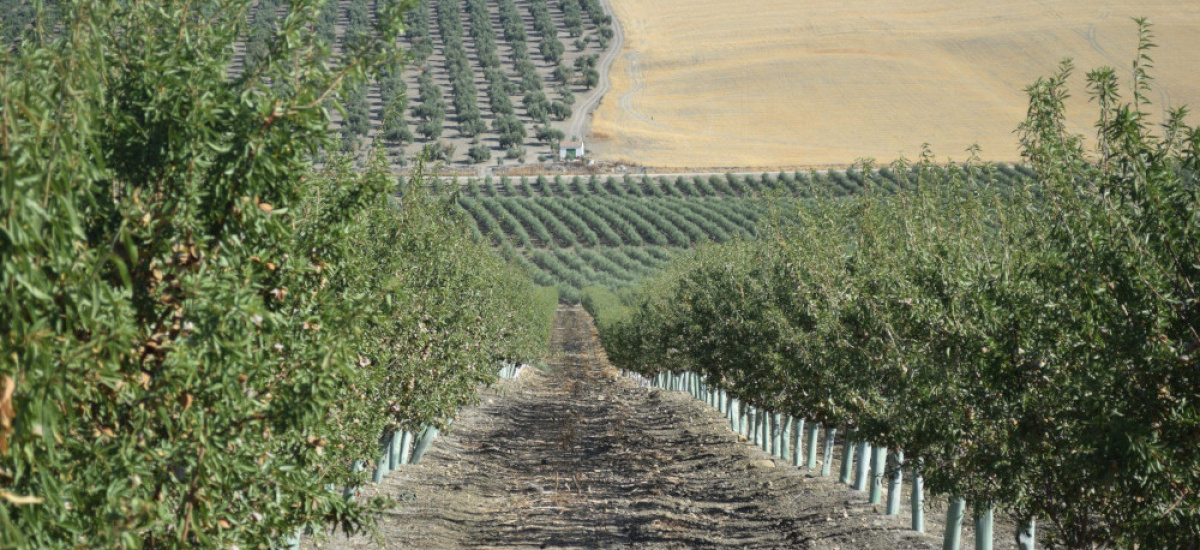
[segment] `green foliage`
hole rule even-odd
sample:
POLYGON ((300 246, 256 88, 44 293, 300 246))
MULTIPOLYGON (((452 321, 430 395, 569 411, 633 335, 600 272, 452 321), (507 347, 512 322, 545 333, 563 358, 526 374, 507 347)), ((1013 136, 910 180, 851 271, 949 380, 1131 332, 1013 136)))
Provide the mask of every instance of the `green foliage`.
POLYGON ((659 188, 665 197, 680 197, 684 196, 680 190, 676 188, 672 179, 664 176, 660 176, 656 180, 659 188))
POLYGON ((515 197, 517 194, 515 187, 512 182, 512 179, 507 176, 501 176, 500 181, 500 185, 504 192, 505 196, 515 197))
POLYGON ((474 75, 463 41, 463 28, 461 20, 462 7, 460 0, 438 0, 436 7, 438 29, 445 45, 444 58, 444 66, 450 77, 452 96, 452 104, 455 109, 459 133, 466 136, 476 136, 486 131, 487 128, 477 104, 478 91, 474 82, 474 75))
POLYGON ((536 91, 528 92, 523 96, 522 103, 530 117, 539 121, 545 121, 549 117, 551 105, 544 92, 540 91, 536 91))
POLYGON ((571 37, 578 37, 583 35, 583 29, 582 11, 579 0, 560 0, 558 4, 564 15, 564 23, 571 37))
POLYGON ((470 31, 475 41, 475 45, 481 66, 486 69, 494 69, 500 67, 500 62, 495 41, 495 33, 492 27, 490 11, 485 0, 467 0, 467 7, 470 17, 470 31))
POLYGON ((525 310, 531 314, 530 326, 538 328, 536 331, 530 331, 534 342, 538 342, 539 347, 544 345, 548 347, 553 327, 553 322, 560 299, 558 289, 553 286, 537 286, 532 294, 532 303, 530 308, 525 310))
POLYGON ((495 186, 494 178, 490 175, 485 177, 481 188, 482 192, 482 196, 493 197, 497 197, 500 195, 495 186))
POLYGON ((599 0, 582 0, 583 7, 588 14, 593 23, 601 29, 609 31, 609 36, 611 39, 611 17, 605 14, 603 9, 599 0))
POLYGON ((686 247, 708 241, 725 242, 754 235, 763 206, 757 202, 734 198, 691 198, 632 199, 625 184, 614 178, 573 177, 569 183, 557 175, 552 181, 541 175, 536 181, 522 183, 520 192, 506 177, 501 180, 502 194, 488 179, 481 190, 473 178, 467 181, 467 197, 499 197, 481 202, 462 197, 460 203, 481 236, 491 239, 496 246, 523 248, 520 252, 513 248, 514 261, 535 270, 530 274, 538 278, 549 274, 552 281, 558 281, 560 290, 581 290, 580 283, 607 285, 617 289, 629 286, 660 267, 663 256, 633 252, 636 248, 650 245, 686 247), (534 247, 562 248, 583 260, 583 264, 557 256, 552 260, 545 256, 534 258, 534 247))
POLYGON ((582 78, 585 88, 590 90, 599 84, 600 76, 598 71, 592 68, 588 68, 582 71, 582 78))
POLYGON ((412 112, 419 120, 416 131, 430 141, 437 139, 442 133, 447 106, 442 98, 440 88, 435 84, 429 71, 424 71, 418 76, 419 99, 420 103, 412 108, 412 112))
POLYGON ((634 197, 640 197, 644 196, 644 192, 640 185, 628 174, 623 176, 622 183, 626 190, 628 195, 634 197))
POLYGON ((491 157, 491 149, 485 145, 481 144, 469 148, 468 155, 472 162, 477 164, 487 162, 491 157))
POLYGON ((615 202, 605 203, 613 213, 628 222, 630 228, 646 243, 658 246, 664 246, 668 245, 668 240, 653 222, 646 219, 636 211, 630 208, 630 204, 633 204, 637 201, 615 202))
MULTIPOLYGON (((496 235, 502 237, 503 233, 499 224, 487 208, 485 208, 481 201, 473 198, 461 197, 459 203, 475 222, 480 234, 488 236, 496 235)), ((507 238, 502 240, 507 243, 507 238)), ((499 246, 500 242, 495 243, 499 246)))
POLYGON ((484 207, 488 209, 499 222, 501 227, 507 235, 512 235, 517 244, 525 248, 532 248, 532 243, 527 231, 517 218, 496 198, 485 198, 480 200, 484 207))
POLYGON ((606 223, 609 229, 619 235, 615 244, 641 246, 645 242, 635 228, 633 223, 616 212, 611 207, 612 203, 608 201, 596 201, 582 201, 581 205, 587 208, 606 223))
MULTIPOLYGON (((1098 159, 1085 155, 1082 138, 1066 132, 1064 108, 1070 65, 1031 86, 1028 117, 1019 130, 1023 154, 1031 163, 1033 178, 1014 186, 1013 170, 970 161, 962 166, 936 167, 927 151, 914 166, 901 161, 877 173, 872 167, 809 176, 812 185, 832 185, 848 198, 796 201, 764 228, 767 239, 699 248, 644 285, 628 314, 602 325, 602 342, 615 365, 649 374, 667 370, 692 370, 751 405, 854 430, 858 436, 921 460, 929 489, 1051 523, 1046 542, 1073 548, 1128 547, 1185 548, 1200 537, 1200 453, 1195 452, 1200 430, 1195 354, 1200 347, 1200 268, 1195 261, 1200 255, 1200 131, 1184 124, 1185 110, 1172 111, 1160 135, 1152 133, 1143 98, 1151 37, 1143 24, 1131 103, 1122 103, 1111 70, 1092 71, 1087 82, 1100 111, 1098 159)), ((763 185, 730 176, 728 183, 740 195, 759 193, 763 185)))
POLYGON ((515 62, 515 67, 520 79, 520 83, 517 89, 520 92, 534 92, 541 91, 543 87, 543 82, 535 64, 530 59, 526 57, 515 62))
POLYGON ((361 136, 367 135, 370 129, 370 117, 366 94, 366 87, 363 83, 358 85, 348 86, 343 95, 345 108, 345 129, 354 134, 361 136))
POLYGON ((556 149, 558 144, 564 139, 565 135, 561 130, 552 127, 548 125, 545 125, 538 128, 535 135, 536 139, 541 142, 549 145, 552 149, 556 149))
POLYGON ((565 48, 562 43, 557 37, 558 32, 547 6, 546 0, 530 0, 529 4, 534 28, 542 38, 539 47, 539 51, 548 63, 557 64, 565 52, 565 48))
POLYGON ((424 145, 421 150, 420 157, 432 161, 447 161, 451 160, 456 149, 455 145, 451 143, 443 141, 432 141, 424 145))
POLYGON ((524 124, 514 116, 509 115, 498 117, 493 120, 493 130, 500 134, 499 143, 501 148, 506 149, 522 145, 526 136, 526 132, 524 124))
MULTIPOLYGON (((572 74, 571 69, 562 64, 557 64, 552 74, 553 78, 560 83, 559 84, 564 86, 561 90, 566 90, 565 86, 571 82, 572 74)), ((572 97, 572 104, 573 102, 573 95, 572 97)))
POLYGON ((526 204, 532 204, 526 201, 506 199, 502 199, 501 203, 506 211, 512 212, 526 230, 532 233, 535 238, 543 245, 550 245, 554 240, 549 231, 542 222, 530 209, 526 208, 526 204))
POLYGON ((322 172, 312 172, 311 158, 334 143, 325 100, 347 90, 342 103, 379 67, 394 64, 402 5, 376 2, 374 21, 332 62, 320 29, 326 19, 325 2, 292 1, 266 41, 268 54, 246 72, 229 77, 230 56, 246 30, 250 2, 224 1, 201 8, 186 2, 90 3, 66 6, 60 35, 9 58, 0 77, 0 195, 7 207, 0 216, 0 461, 4 499, 0 504, 0 546, 22 548, 277 548, 300 529, 357 531, 369 526, 380 502, 347 500, 326 485, 352 486, 362 481, 350 465, 377 457, 379 440, 387 429, 444 423, 496 373, 483 365, 535 358, 547 344, 547 294, 464 231, 452 202, 425 194, 421 175, 397 189, 379 155, 365 167, 326 153, 322 172))
POLYGON ((680 218, 680 224, 686 224, 693 241, 699 243, 711 238, 717 242, 728 242, 731 238, 730 233, 725 229, 730 225, 727 220, 717 215, 710 214, 706 215, 691 205, 695 201, 680 200, 668 202, 659 209, 664 213, 680 218))
POLYGON ((389 110, 385 117, 382 130, 384 140, 389 144, 395 146, 402 146, 413 141, 414 137, 403 118, 403 104, 389 110))
POLYGON ((586 246, 595 246, 600 244, 600 238, 593 227, 579 213, 587 211, 582 208, 574 201, 543 201, 542 205, 563 218, 567 224, 574 232, 579 245, 586 246))
POLYGON ((602 287, 590 286, 582 289, 581 294, 581 304, 593 318, 597 326, 602 332, 617 324, 626 320, 629 314, 628 308, 612 290, 602 287))
POLYGON ((563 205, 569 210, 578 215, 590 231, 581 237, 582 244, 592 246, 603 244, 609 246, 618 246, 623 243, 621 237, 608 225, 604 219, 596 214, 586 203, 588 199, 563 201, 563 205), (594 240, 591 235, 595 235, 594 240))
POLYGON ((523 176, 520 183, 520 193, 522 197, 528 198, 532 198, 534 192, 531 184, 528 178, 523 176))
MULTIPOLYGON (((429 35, 430 22, 428 0, 417 0, 410 13, 408 24, 405 29, 405 36, 409 43, 409 49, 415 66, 422 66, 433 51, 433 43, 429 35)), ((336 7, 331 10, 334 14, 333 20, 336 21, 336 7)))
POLYGON ((536 217, 551 234, 552 238, 549 242, 553 242, 559 246, 566 247, 574 246, 576 239, 574 232, 564 223, 562 219, 548 210, 538 201, 527 201, 521 205, 531 214, 536 217))

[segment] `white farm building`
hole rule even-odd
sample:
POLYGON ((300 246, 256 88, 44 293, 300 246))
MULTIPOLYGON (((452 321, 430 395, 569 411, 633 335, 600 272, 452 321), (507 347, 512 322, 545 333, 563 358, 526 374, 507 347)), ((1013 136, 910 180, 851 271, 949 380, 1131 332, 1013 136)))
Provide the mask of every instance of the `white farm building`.
POLYGON ((573 160, 583 158, 585 154, 585 149, 583 141, 565 141, 560 144, 559 151, 559 156, 561 160, 573 160))

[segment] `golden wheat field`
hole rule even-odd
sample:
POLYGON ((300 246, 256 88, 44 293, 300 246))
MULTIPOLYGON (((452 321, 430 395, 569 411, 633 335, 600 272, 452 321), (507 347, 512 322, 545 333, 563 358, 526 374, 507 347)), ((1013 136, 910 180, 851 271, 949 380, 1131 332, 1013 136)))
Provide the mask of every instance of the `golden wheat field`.
POLYGON ((610 0, 626 34, 624 48, 611 70, 612 88, 595 114, 591 146, 598 158, 661 167, 803 166, 850 163, 867 156, 883 161, 916 156, 926 141, 940 158, 963 159, 970 144, 980 145, 983 158, 1002 161, 1019 160, 1015 129, 1024 116, 1027 103, 1024 88, 1040 76, 1053 74, 1061 58, 1074 58, 1076 68, 1069 111, 1072 130, 1092 136, 1096 106, 1088 104, 1084 76, 1087 70, 1104 65, 1116 67, 1127 87, 1137 40, 1134 16, 1150 18, 1159 48, 1153 49, 1155 114, 1167 106, 1193 105, 1198 112, 1188 120, 1200 124, 1200 0, 1009 0, 764 0, 732 3, 721 0, 610 0))

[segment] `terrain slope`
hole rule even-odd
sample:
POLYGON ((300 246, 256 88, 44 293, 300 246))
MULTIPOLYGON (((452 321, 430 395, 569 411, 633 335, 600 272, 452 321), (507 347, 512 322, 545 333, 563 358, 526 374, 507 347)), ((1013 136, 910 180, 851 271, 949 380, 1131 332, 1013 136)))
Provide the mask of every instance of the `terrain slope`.
MULTIPOLYGON (((715 549, 940 549, 940 537, 907 531, 909 516, 886 517, 866 503, 865 493, 851 491, 831 477, 820 477, 777 460, 734 434, 720 414, 684 393, 642 387, 608 365, 590 317, 580 307, 559 308, 551 343, 554 353, 547 371, 527 367, 516 380, 506 380, 483 392, 480 406, 463 410, 449 435, 439 439, 420 464, 401 467, 381 484, 368 486, 362 496, 387 495, 400 502, 380 518, 380 540, 338 538, 320 543, 321 548, 414 548, 439 550, 464 548, 715 549)), ((940 513, 935 508, 927 516, 929 533, 941 535, 940 513)), ((1000 536, 996 548, 1014 547, 1000 536)))
POLYGON ((937 155, 962 160, 970 144, 981 145, 984 159, 1010 161, 1019 159, 1014 131, 1026 112, 1025 88, 1038 77, 1051 75, 1062 58, 1074 58, 1077 68, 1069 114, 1072 130, 1092 136, 1096 107, 1088 105, 1083 74, 1102 65, 1117 67, 1126 94, 1137 40, 1133 16, 1151 19, 1159 48, 1153 50, 1156 108, 1189 104, 1200 109, 1200 47, 1200 2, 1189 0, 1017 0, 1006 2, 971 0, 765 0, 738 6, 719 0, 610 0, 625 32, 624 49, 611 69, 612 89, 593 119, 592 149, 602 158, 662 167, 803 166, 850 163, 863 156, 889 161, 902 154, 914 158, 927 141, 937 155))

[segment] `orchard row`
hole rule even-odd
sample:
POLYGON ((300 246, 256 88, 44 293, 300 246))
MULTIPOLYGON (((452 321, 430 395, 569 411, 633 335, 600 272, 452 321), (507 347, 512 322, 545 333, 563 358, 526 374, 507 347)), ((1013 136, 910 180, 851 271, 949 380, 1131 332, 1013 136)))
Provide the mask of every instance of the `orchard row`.
MULTIPOLYGON (((1150 125, 1147 70, 1152 36, 1142 23, 1135 85, 1126 100, 1119 93, 1113 68, 1090 71, 1087 85, 1100 112, 1098 148, 1090 154, 1082 137, 1066 132, 1064 105, 1070 66, 1030 87, 1030 113, 1018 132, 1035 176, 1019 186, 1001 185, 996 171, 975 163, 940 171, 923 159, 900 194, 794 201, 784 223, 759 228, 761 239, 701 247, 661 270, 636 296, 612 297, 591 288, 585 302, 593 307, 605 349, 614 365, 645 374, 696 373, 683 378, 751 407, 763 418, 807 420, 845 435, 848 449, 873 449, 870 460, 880 478, 890 451, 893 466, 920 476, 928 490, 951 498, 951 516, 961 517, 964 502, 975 511, 981 547, 988 548, 992 511, 1009 516, 1028 540, 1038 522, 1041 541, 1068 548, 1191 548, 1200 540, 1200 261, 1200 130, 1185 124, 1183 108, 1171 111, 1165 126, 1150 125)), ((957 535, 950 530, 946 548, 956 548, 957 535)))
MULTIPOLYGON (((561 175, 513 178, 502 177, 497 181, 490 177, 483 180, 468 179, 464 191, 467 197, 557 197, 600 196, 666 198, 738 197, 743 198, 785 196, 801 197, 846 196, 869 191, 877 193, 894 193, 913 180, 914 173, 912 167, 904 174, 890 166, 877 170, 863 170, 857 167, 846 170, 784 172, 755 174, 724 174, 665 176, 633 175, 579 175, 565 176, 561 175)), ((1022 165, 997 164, 986 167, 993 172, 997 186, 1017 186, 1033 174, 1031 169, 1022 165)), ((935 167, 931 170, 946 170, 946 167, 935 167)))
POLYGON ((355 489, 396 433, 434 433, 502 372, 544 355, 557 298, 553 288, 541 288, 467 230, 454 200, 432 194, 421 172, 398 182, 383 158, 360 159, 324 153, 338 145, 321 103, 341 89, 358 89, 378 71, 394 66, 401 28, 398 2, 375 2, 373 24, 358 0, 348 3, 351 53, 332 58, 318 30, 331 21, 329 3, 298 1, 227 2, 62 2, 64 26, 41 27, 4 59, 0 87, 0 271, 0 548, 283 548, 300 532, 368 531, 386 502, 354 498, 355 489), (248 23, 274 26, 249 67, 238 67, 248 23))
MULTIPOLYGON (((576 93, 591 89, 600 82, 596 66, 599 54, 608 48, 613 35, 612 22, 595 0, 560 0, 552 7, 544 0, 420 0, 409 15, 405 39, 411 53, 407 72, 392 66, 377 76, 376 82, 346 92, 346 114, 341 120, 344 151, 361 150, 369 139, 385 142, 398 164, 406 162, 405 157, 420 153, 433 160, 481 163, 491 160, 495 153, 524 162, 531 146, 544 146, 549 153, 567 136, 553 124, 571 118, 576 93), (388 89, 404 91, 407 85, 415 85, 417 92, 411 104, 403 94, 388 93, 388 89), (416 143, 422 148, 405 153, 405 146, 416 143), (570 50, 563 44, 562 37, 574 39, 570 50), (371 88, 379 90, 378 99, 371 97, 371 88)), ((360 12, 367 13, 368 0, 351 0, 346 10, 340 48, 353 38, 360 12)))
POLYGON ((475 238, 498 247, 504 257, 525 269, 539 285, 558 287, 561 300, 576 304, 583 288, 596 285, 615 289, 636 285, 642 278, 653 273, 675 252, 702 242, 725 242, 753 235, 756 223, 763 214, 763 208, 756 202, 736 198, 682 199, 677 198, 637 199, 609 196, 568 198, 536 196, 532 198, 510 197, 459 198, 459 205, 470 217, 475 238))
MULTIPOLYGON (((540 284, 557 286, 563 302, 576 303, 582 290, 590 285, 616 289, 636 286, 643 278, 657 272, 667 255, 704 243, 725 243, 755 237, 758 225, 778 200, 793 197, 841 197, 866 193, 888 195, 910 185, 918 175, 914 168, 899 170, 887 167, 879 170, 861 169, 821 172, 785 172, 749 176, 732 174, 676 177, 622 176, 539 176, 532 178, 468 179, 460 189, 459 205, 473 223, 469 224, 477 240, 489 242, 507 258, 521 266, 540 284)), ((1029 169, 1023 166, 989 165, 982 168, 999 190, 1015 188, 1028 179, 1029 169)), ((947 177, 953 168, 929 166, 924 170, 947 177)), ((434 181, 434 187, 444 193, 446 181, 434 181)))

